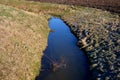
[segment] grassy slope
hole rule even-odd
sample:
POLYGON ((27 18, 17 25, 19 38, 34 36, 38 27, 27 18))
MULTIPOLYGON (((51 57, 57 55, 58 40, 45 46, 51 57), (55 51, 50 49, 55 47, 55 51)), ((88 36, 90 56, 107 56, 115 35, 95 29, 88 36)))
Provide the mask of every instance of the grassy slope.
POLYGON ((49 30, 48 27, 48 19, 49 19, 51 14, 54 15, 58 16, 62 14, 66 9, 67 6, 63 5, 59 5, 47 3, 27 2, 29 1, 19 0, 0 0, 0 4, 4 4, 5 5, 0 5, 0 80, 33 80, 37 75, 39 71, 41 64, 40 66, 40 61, 43 54, 43 50, 44 50, 47 44, 47 38, 49 30))
POLYGON ((46 47, 48 32, 49 32, 48 25, 47 17, 45 15, 41 14, 38 15, 33 13, 28 12, 13 8, 14 7, 3 6, 5 5, 0 5, 0 80, 30 80, 34 78, 37 74, 39 71, 40 63, 40 59, 42 56, 43 55, 42 52, 45 48, 46 47))
POLYGON ((15 7, 26 11, 33 12, 39 14, 40 13, 44 13, 46 15, 50 14, 55 15, 60 15, 64 13, 64 11, 67 11, 68 7, 69 6, 63 5, 54 4, 48 3, 42 3, 30 1, 20 0, 0 0, 0 4, 2 4, 15 7))

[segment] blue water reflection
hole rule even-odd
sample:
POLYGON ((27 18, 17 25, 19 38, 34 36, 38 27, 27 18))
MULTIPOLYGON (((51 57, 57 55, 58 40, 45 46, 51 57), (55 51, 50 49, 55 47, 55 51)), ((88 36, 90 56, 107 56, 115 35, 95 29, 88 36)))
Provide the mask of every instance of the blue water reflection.
POLYGON ((75 36, 71 33, 69 28, 61 19, 54 17, 50 19, 49 25, 53 32, 50 32, 48 40, 48 46, 44 53, 45 54, 42 60, 42 70, 40 76, 36 79, 39 80, 89 80, 89 66, 86 55, 80 50, 78 46, 76 46, 77 40, 75 36), (53 65, 55 62, 58 66, 55 70, 53 65))

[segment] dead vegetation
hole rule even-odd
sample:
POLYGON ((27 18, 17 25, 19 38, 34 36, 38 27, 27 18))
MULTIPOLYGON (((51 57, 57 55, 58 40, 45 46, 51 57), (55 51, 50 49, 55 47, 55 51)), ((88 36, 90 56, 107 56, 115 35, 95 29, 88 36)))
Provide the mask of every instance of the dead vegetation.
MULTIPOLYGON (((34 80, 34 79, 39 73, 41 65, 41 59, 43 54, 43 50, 44 50, 47 44, 47 37, 49 33, 50 30, 48 28, 48 21, 50 17, 51 13, 53 15, 58 15, 63 14, 63 12, 67 9, 64 9, 68 6, 48 3, 44 3, 30 2, 23 0, 0 0, 0 4, 4 4, 5 5, 0 5, 0 71, 0 80, 34 80)), ((59 65, 60 63, 54 62, 53 66, 54 65, 55 66, 59 65)), ((55 71, 57 69, 56 67, 55 71)))
POLYGON ((70 7, 66 5, 62 5, 47 3, 42 3, 30 1, 22 0, 0 0, 0 4, 4 4, 5 5, 10 6, 21 9, 26 11, 35 13, 39 14, 43 13, 41 14, 49 15, 53 15, 58 16, 62 15, 65 11, 68 11, 66 10, 70 7))
MULTIPOLYGON (((45 58, 49 60, 51 64, 50 67, 52 68, 48 69, 47 70, 51 71, 49 70, 51 70, 55 72, 57 70, 61 68, 66 68, 67 64, 66 65, 65 58, 63 57, 61 57, 60 61, 53 60, 53 58, 51 58, 51 57, 44 54, 43 58, 45 58)), ((44 69, 44 66, 43 69, 44 70, 45 70, 47 69, 44 69)))
POLYGON ((40 64, 40 58, 41 58, 43 54, 42 52, 45 48, 47 44, 47 37, 49 32, 47 18, 45 15, 41 14, 42 15, 33 14, 17 9, 15 9, 15 8, 2 5, 0 5, 0 80, 33 80, 39 72, 40 64))
POLYGON ((120 5, 120 1, 118 0, 27 0, 30 1, 34 1, 47 2, 55 3, 64 4, 68 4, 72 5, 83 6, 97 8, 110 11, 113 12, 120 13, 120 8, 119 10, 120 5))

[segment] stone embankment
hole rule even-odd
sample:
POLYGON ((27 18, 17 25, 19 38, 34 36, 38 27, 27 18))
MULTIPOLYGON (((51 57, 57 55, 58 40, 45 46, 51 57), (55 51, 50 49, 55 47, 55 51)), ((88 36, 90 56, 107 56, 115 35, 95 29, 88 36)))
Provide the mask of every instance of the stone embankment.
MULTIPOLYGON (((80 14, 76 16, 66 17, 63 18, 68 25, 70 26, 71 30, 75 35, 78 39, 78 41, 77 45, 86 52, 86 54, 88 57, 91 65, 90 67, 92 74, 92 80, 120 80, 120 19, 115 18, 113 22, 113 20, 109 21, 100 22, 95 24, 96 21, 93 22, 93 23, 87 20, 87 25, 82 25, 82 21, 85 22, 86 20, 82 18, 81 18, 80 14)), ((98 20, 99 22, 99 19, 98 20)))

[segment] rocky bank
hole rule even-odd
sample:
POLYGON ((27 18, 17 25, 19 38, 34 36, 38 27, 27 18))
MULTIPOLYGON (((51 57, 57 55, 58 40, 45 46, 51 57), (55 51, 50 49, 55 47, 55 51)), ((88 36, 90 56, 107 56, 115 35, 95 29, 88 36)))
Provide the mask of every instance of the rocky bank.
POLYGON ((90 80, 120 80, 120 20, 119 16, 111 14, 110 13, 105 11, 100 12, 98 12, 102 10, 98 10, 97 14, 91 10, 91 12, 90 13, 87 9, 87 12, 83 14, 84 11, 76 12, 78 11, 72 11, 70 16, 68 16, 68 14, 63 17, 63 18, 68 25, 69 25, 71 30, 75 35, 78 39, 78 41, 77 45, 86 52, 86 54, 88 57, 91 65, 90 67, 92 74, 92 79, 90 80), (105 16, 103 15, 107 15, 107 17, 105 16), (75 14, 75 15, 72 14, 76 13, 75 14))

